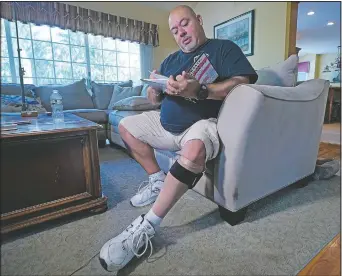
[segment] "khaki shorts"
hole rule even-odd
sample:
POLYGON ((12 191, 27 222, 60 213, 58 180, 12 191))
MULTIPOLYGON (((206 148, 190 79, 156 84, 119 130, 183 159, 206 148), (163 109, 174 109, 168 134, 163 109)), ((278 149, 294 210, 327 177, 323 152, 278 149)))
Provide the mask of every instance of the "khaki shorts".
POLYGON ((167 131, 163 128, 160 122, 160 111, 149 111, 140 114, 126 117, 119 122, 137 139, 148 144, 155 149, 166 150, 177 152, 180 151, 187 141, 196 139, 200 140, 204 143, 206 151, 206 161, 210 160, 216 157, 218 153, 220 144, 217 129, 217 119, 211 118, 213 119, 202 120, 198 121, 182 133, 180 134, 174 134, 167 131))

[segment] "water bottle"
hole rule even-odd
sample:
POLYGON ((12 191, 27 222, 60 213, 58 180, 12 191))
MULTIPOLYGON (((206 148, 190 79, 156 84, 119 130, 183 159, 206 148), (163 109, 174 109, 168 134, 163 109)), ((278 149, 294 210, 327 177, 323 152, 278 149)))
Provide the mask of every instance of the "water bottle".
POLYGON ((62 101, 62 97, 59 93, 58 90, 53 90, 53 91, 50 97, 50 101, 52 112, 52 117, 55 122, 57 122, 64 121, 63 106, 62 101))

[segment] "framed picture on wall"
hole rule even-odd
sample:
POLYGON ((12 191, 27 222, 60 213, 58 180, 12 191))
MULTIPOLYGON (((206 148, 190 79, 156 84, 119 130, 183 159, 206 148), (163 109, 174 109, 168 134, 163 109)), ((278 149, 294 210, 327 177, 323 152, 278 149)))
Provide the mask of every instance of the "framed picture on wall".
POLYGON ((250 56, 254 54, 254 10, 245 13, 214 26, 214 38, 231 40, 238 45, 246 56, 250 56))

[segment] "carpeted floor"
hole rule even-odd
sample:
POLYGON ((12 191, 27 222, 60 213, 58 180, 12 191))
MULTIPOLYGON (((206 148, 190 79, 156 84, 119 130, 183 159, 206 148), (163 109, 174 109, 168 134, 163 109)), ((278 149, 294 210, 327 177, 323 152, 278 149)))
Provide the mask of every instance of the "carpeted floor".
MULTIPOLYGON (((328 181, 316 181, 301 189, 289 187, 250 206, 246 219, 242 224, 232 227, 220 219, 216 205, 191 190, 178 202, 162 223, 160 231, 154 239, 154 253, 151 258, 134 259, 127 267, 120 271, 117 275, 294 275, 308 263, 340 230, 340 177, 336 176, 328 181)), ((97 255, 104 242, 118 234, 139 215, 148 211, 150 207, 134 208, 129 204, 129 199, 135 192, 142 180, 146 180, 147 176, 138 164, 121 151, 109 147, 100 150, 101 164, 101 176, 104 192, 109 198, 109 210, 103 214, 59 220, 23 233, 4 242, 1 248, 1 275, 82 275, 112 275, 100 267, 97 255)))

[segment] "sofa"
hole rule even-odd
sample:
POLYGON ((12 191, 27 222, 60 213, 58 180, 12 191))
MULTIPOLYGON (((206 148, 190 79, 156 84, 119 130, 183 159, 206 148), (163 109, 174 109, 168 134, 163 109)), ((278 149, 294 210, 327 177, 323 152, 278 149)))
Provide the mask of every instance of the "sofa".
MULTIPOLYGON (((53 85, 37 86, 29 84, 24 84, 24 90, 26 102, 29 110, 35 110, 39 113, 51 112, 50 100, 50 96, 53 90, 57 89, 63 98, 63 105, 64 113, 71 113, 96 123, 100 125, 97 133, 99 147, 105 147, 107 139, 111 139, 111 129, 109 122, 111 112, 115 112, 116 108, 120 110, 132 109, 136 110, 146 109, 150 110, 159 107, 159 105, 155 106, 149 103, 146 97, 141 95, 148 87, 146 85, 144 90, 142 85, 133 86, 132 80, 122 82, 110 83, 97 83, 93 81, 89 84, 85 78, 68 85, 53 85)), ((21 88, 19 84, 1 83, 1 111, 2 115, 9 113, 20 113, 22 107, 21 98, 21 88)), ((112 139, 114 143, 121 144, 114 131, 112 139)))
MULTIPOLYGON (((309 178, 314 172, 323 124, 329 85, 328 81, 319 79, 309 80, 297 85, 298 56, 293 55, 286 60, 272 66, 258 70, 258 81, 254 84, 245 84, 236 86, 225 99, 219 113, 217 127, 222 146, 217 157, 206 164, 206 171, 193 190, 217 204, 222 218, 232 225, 237 224, 242 221, 250 204, 290 185, 309 178)), ((147 86, 133 86, 131 81, 112 84, 99 84, 92 81, 87 87, 85 79, 70 85, 57 88, 62 93, 65 112, 70 112, 104 126, 98 132, 99 146, 104 146, 107 138, 112 145, 126 148, 119 134, 118 126, 122 118, 154 109, 158 110, 160 106, 150 104, 146 97, 147 86)), ((47 111, 52 110, 49 106, 49 97, 54 86, 38 87, 29 86, 25 91, 29 95, 35 95, 47 111)), ((155 149, 156 160, 163 171, 167 172, 178 157, 180 153, 155 149)), ((9 87, 1 87, 8 94, 9 87)))

